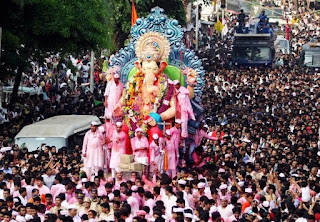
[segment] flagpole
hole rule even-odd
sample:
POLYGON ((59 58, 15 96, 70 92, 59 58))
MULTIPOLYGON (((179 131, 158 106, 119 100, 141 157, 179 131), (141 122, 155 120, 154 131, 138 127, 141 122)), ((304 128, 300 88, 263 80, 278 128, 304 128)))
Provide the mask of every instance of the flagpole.
POLYGON ((91 62, 90 69, 91 67, 90 72, 90 92, 93 93, 94 91, 94 74, 93 76, 94 70, 94 52, 92 49, 91 54, 91 62))
POLYGON ((199 39, 198 40, 199 35, 198 37, 199 33, 199 23, 198 25, 199 21, 199 0, 197 0, 196 13, 196 51, 198 51, 198 41, 199 39))
MULTIPOLYGON (((222 16, 221 21, 222 19, 222 25, 225 25, 223 24, 224 22, 224 17, 225 11, 223 7, 222 10, 222 16)), ((222 41, 224 37, 223 33, 223 30, 221 30, 221 37, 222 41)))

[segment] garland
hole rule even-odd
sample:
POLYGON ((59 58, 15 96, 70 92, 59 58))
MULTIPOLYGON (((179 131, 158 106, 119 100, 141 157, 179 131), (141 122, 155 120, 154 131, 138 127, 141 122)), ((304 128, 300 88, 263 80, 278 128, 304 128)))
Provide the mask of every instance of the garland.
MULTIPOLYGON (((122 100, 124 105, 123 109, 125 116, 125 122, 129 129, 129 136, 132 137, 134 136, 134 132, 136 128, 141 127, 146 134, 147 130, 147 126, 144 122, 144 117, 140 110, 143 104, 141 100, 143 81, 145 76, 142 72, 138 71, 127 83, 124 91, 122 100)), ((159 92, 153 102, 153 106, 151 112, 157 113, 161 104, 163 103, 165 96, 168 97, 168 78, 164 73, 156 80, 154 85, 159 85, 159 92)), ((169 88, 172 87, 170 83, 169 88)), ((171 94, 170 99, 173 93, 169 93, 171 94)))

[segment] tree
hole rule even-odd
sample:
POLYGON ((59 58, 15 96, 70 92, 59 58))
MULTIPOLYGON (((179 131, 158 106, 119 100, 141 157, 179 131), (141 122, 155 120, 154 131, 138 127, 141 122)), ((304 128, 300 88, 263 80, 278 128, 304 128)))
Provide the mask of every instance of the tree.
POLYGON ((114 48, 112 26, 112 19, 108 16, 106 0, 93 0, 89 1, 67 0, 6 0, 3 4, 5 13, 1 13, 1 27, 3 27, 3 34, 1 64, 0 69, 1 77, 14 74, 16 75, 14 88, 11 99, 11 106, 15 103, 22 74, 28 68, 30 59, 38 59, 41 63, 43 60, 43 56, 48 53, 69 53, 101 48, 114 48))
MULTIPOLYGON (((114 20, 114 24, 115 32, 114 39, 116 47, 119 49, 124 47, 125 41, 129 37, 131 26, 131 0, 109 0, 108 4, 110 15, 114 20)), ((146 17, 150 12, 151 8, 158 6, 164 9, 166 14, 171 18, 177 19, 182 26, 186 24, 186 13, 184 9, 183 1, 181 0, 134 0, 135 4, 138 15, 138 17, 146 17)))

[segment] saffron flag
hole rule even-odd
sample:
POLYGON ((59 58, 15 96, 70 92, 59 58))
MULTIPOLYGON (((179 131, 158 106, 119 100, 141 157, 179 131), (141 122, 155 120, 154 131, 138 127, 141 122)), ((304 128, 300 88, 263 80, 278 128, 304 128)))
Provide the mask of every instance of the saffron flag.
POLYGON ((132 0, 132 13, 131 22, 131 26, 135 26, 133 25, 135 24, 138 17, 135 7, 134 2, 134 0, 132 0))

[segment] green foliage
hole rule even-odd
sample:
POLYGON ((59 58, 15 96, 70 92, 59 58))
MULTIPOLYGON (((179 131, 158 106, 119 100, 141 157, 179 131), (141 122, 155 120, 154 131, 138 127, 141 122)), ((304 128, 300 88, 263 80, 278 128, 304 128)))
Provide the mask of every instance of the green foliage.
POLYGON ((3 66, 0 70, 2 76, 11 72, 18 66, 21 66, 21 60, 26 61, 31 57, 39 57, 48 52, 56 53, 63 52, 75 53, 84 50, 88 50, 102 48, 113 48, 113 36, 111 20, 108 16, 107 7, 104 0, 92 0, 88 1, 68 0, 7 0, 4 5, 5 10, 8 14, 2 14, 2 19, 3 35, 2 46, 3 50, 1 62, 3 66))
POLYGON ((83 50, 110 49, 114 48, 113 35, 114 37, 112 18, 108 15, 106 0, 86 0, 82 1, 76 0, 5 0, 1 2, 1 6, 4 13, 0 13, 1 21, 0 25, 3 29, 3 35, 1 61, 0 68, 0 77, 2 80, 5 76, 16 74, 16 77, 10 106, 12 107, 16 100, 18 88, 21 80, 22 72, 25 72, 29 67, 29 60, 43 62, 43 57, 51 53, 54 54, 59 52, 63 54, 68 53, 76 53, 83 50))
POLYGON ((109 25, 107 10, 106 6, 103 0, 78 1, 79 0, 28 0, 25 9, 26 14, 25 16, 27 21, 30 25, 31 30, 31 34, 34 38, 35 47, 48 50, 54 50, 61 49, 65 51, 71 52, 83 49, 88 49, 107 48, 112 47, 112 31, 109 25))

